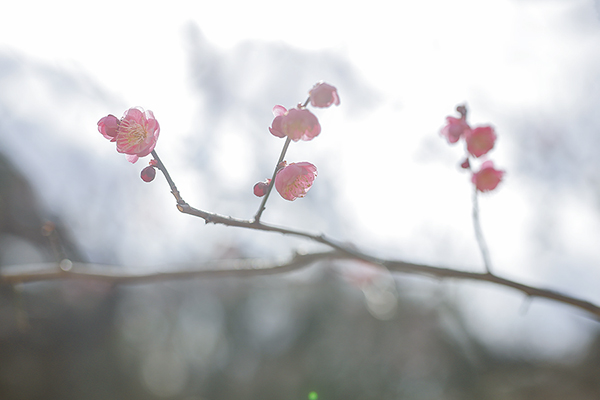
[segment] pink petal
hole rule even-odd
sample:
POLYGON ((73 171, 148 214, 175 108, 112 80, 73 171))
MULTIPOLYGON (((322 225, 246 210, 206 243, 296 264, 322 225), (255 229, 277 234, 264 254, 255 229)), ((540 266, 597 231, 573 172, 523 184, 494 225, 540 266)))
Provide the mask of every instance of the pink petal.
POLYGON ((114 142, 117 132, 119 125, 119 120, 115 116, 111 114, 99 120, 97 124, 99 132, 107 139, 114 142))
POLYGON ((269 130, 274 136, 279 137, 281 138, 287 136, 283 132, 282 122, 283 120, 283 116, 276 116, 272 122, 272 126, 269 130))
POLYGON ((280 105, 275 105, 272 111, 275 117, 284 115, 287 111, 288 110, 284 107, 280 105))
POLYGON ((132 155, 126 154, 126 159, 131 163, 136 163, 138 161, 139 157, 136 155, 132 155))
POLYGON ((452 144, 457 142, 466 132, 470 130, 469 126, 464 119, 460 118, 456 118, 450 116, 446 117, 447 123, 442 129, 440 133, 447 138, 448 142, 452 144))

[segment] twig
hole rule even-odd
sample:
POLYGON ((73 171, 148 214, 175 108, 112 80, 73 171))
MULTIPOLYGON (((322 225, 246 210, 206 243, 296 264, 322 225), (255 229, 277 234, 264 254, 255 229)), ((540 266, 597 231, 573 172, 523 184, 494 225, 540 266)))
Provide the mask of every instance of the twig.
POLYGON ((162 162, 155 150, 150 153, 157 162, 157 168, 162 172, 166 179, 171 189, 171 192, 177 200, 177 204, 185 204, 185 202, 181 196, 175 184, 167 170, 165 166, 162 162))
POLYGON ((291 143, 291 138, 286 136, 286 140, 283 147, 279 158, 277 163, 276 163, 274 171, 269 185, 267 189, 267 192, 263 198, 261 202, 257 212, 254 218, 254 222, 258 224, 263 213, 266 208, 266 203, 269 197, 274 185, 276 176, 280 165, 284 158, 290 143, 291 143))

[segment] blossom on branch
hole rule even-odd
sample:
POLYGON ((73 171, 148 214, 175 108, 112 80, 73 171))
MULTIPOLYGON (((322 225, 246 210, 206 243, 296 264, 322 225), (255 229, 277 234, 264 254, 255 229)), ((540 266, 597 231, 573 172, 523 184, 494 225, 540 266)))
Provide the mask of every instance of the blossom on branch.
POLYGON ((325 108, 330 106, 334 103, 337 107, 340 103, 339 97, 336 88, 326 83, 319 82, 309 91, 310 101, 311 105, 315 107, 325 108))
POLYGON ((489 152, 493 148, 497 137, 494 130, 491 126, 483 126, 468 130, 464 134, 465 140, 467 145, 467 149, 470 154, 477 158, 489 152))
POLYGON ((449 116, 446 117, 447 123, 442 129, 440 133, 445 137, 446 137, 449 143, 456 143, 463 135, 471 129, 464 118, 456 118, 449 116))
POLYGON ((125 112, 120 121, 113 115, 109 115, 101 119, 98 123, 98 130, 104 137, 116 143, 117 151, 125 154, 128 161, 135 163, 139 157, 143 157, 149 154, 154 150, 160 131, 160 127, 151 110, 145 111, 140 108, 131 108, 125 112))
POLYGON ((505 172, 500 170, 495 169, 492 161, 489 160, 482 163, 480 170, 472 175, 472 182, 480 192, 485 192, 490 191, 495 189, 501 181, 505 172))
POLYGON ((321 129, 317 117, 308 110, 295 108, 288 110, 282 106, 278 105, 273 108, 273 113, 275 117, 269 130, 273 135, 282 138, 287 136, 294 141, 302 140, 306 141, 310 141, 320 133, 321 129))
POLYGON ((284 199, 291 201, 295 200, 297 198, 305 196, 312 185, 317 175, 317 170, 315 166, 308 162, 302 162, 298 163, 291 163, 280 170, 277 174, 275 180, 275 188, 284 199))

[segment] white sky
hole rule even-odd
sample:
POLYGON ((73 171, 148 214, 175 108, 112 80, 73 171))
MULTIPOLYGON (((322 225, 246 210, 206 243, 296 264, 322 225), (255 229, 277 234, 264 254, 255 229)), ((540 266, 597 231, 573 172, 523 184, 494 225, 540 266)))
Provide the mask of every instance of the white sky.
MULTIPOLYGON (((126 105, 142 105, 160 115, 162 141, 168 152, 167 132, 193 131, 195 101, 189 88, 186 30, 190 23, 196 24, 211 44, 227 54, 246 41, 281 43, 304 50, 326 50, 347 58, 382 99, 370 115, 351 116, 343 110, 347 100, 340 89, 341 107, 319 113, 323 127, 319 154, 338 167, 336 181, 344 196, 340 206, 347 207, 353 236, 344 238, 385 255, 447 266, 478 268, 480 259, 472 237, 470 214, 470 188, 467 177, 454 168, 462 150, 447 146, 437 132, 457 103, 468 101, 472 124, 494 124, 500 137, 492 157, 508 174, 500 190, 481 201, 482 219, 496 269, 507 276, 551 284, 564 273, 534 262, 529 226, 533 222, 531 215, 545 187, 516 172, 514 116, 524 119, 577 111, 590 86, 590 59, 596 57, 600 42, 600 22, 595 2, 583 0, 559 1, 455 0, 389 2, 378 0, 352 5, 339 1, 272 2, 188 1, 153 2, 111 0, 102 2, 40 1, 12 2, 0 12, 0 51, 22 54, 47 64, 89 74, 126 105), (343 141, 336 139, 327 132, 345 132, 343 141)), ((600 263, 600 252, 593 247, 600 232, 600 225, 593 199, 576 193, 556 193, 562 205, 556 236, 562 237, 566 259, 576 254, 588 262, 573 274, 593 273, 587 267, 600 263)), ((589 278, 572 279, 565 289, 600 302, 598 291, 584 284, 589 278)), ((496 306, 485 303, 485 307, 471 304, 477 318, 496 306)), ((491 325, 506 341, 509 328, 491 325)), ((124 110, 102 110, 119 115, 124 110)), ((520 320, 512 324, 537 324, 520 320)), ((514 314, 517 304, 507 312, 514 314)))

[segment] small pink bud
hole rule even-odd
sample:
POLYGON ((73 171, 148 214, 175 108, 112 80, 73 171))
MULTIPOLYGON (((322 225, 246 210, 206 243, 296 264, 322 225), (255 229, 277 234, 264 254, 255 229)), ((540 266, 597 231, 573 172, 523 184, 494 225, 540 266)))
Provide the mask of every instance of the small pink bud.
POLYGON ((460 119, 449 116, 446 118, 447 122, 446 126, 443 127, 441 131, 442 136, 446 137, 449 143, 456 143, 466 132, 470 130, 469 126, 464 119, 460 118, 460 119))
POLYGON ((265 196, 267 192, 271 182, 271 179, 266 179, 265 181, 259 182, 255 184, 254 188, 254 192, 255 196, 260 197, 261 197, 265 196))
POLYGON ((146 182, 150 182, 154 180, 156 175, 156 171, 154 167, 153 166, 149 166, 144 168, 141 172, 141 179, 146 182))
POLYGON ((323 108, 328 107, 333 104, 338 105, 340 104, 338 93, 336 88, 326 83, 319 82, 309 91, 310 101, 312 106, 317 107, 323 108))
POLYGON ((269 130, 275 136, 283 138, 287 136, 294 141, 302 140, 307 141, 311 140, 319 134, 321 130, 317 117, 308 110, 295 108, 287 110, 282 106, 277 105, 273 109, 273 113, 275 117, 269 130))
POLYGON ((479 157, 489 152, 493 148, 497 137, 492 126, 482 126, 466 131, 464 134, 468 152, 475 157, 479 157))
POLYGON ((470 163, 468 158, 467 158, 460 164, 461 168, 466 169, 470 169, 470 163))
POLYGON ((291 163, 279 171, 276 176, 275 183, 275 187, 282 197, 287 200, 292 201, 300 197, 304 197, 312 185, 317 175, 317 169, 313 164, 306 162, 302 162, 298 163, 291 163))
POLYGON ((489 160, 482 163, 480 170, 472 175, 472 181, 475 185, 477 189, 482 192, 490 191, 495 189, 501 181, 504 175, 504 171, 496 170, 492 161, 489 160))
POLYGON ((115 116, 111 114, 99 120, 97 124, 99 132, 107 139, 113 142, 116 140, 115 136, 117 135, 117 131, 119 127, 119 120, 115 116))
POLYGON ((287 166, 287 162, 285 161, 281 161, 277 166, 277 171, 281 170, 282 169, 287 166))
POLYGON ((154 159, 153 159, 149 161, 149 165, 151 166, 158 167, 158 161, 154 159))

